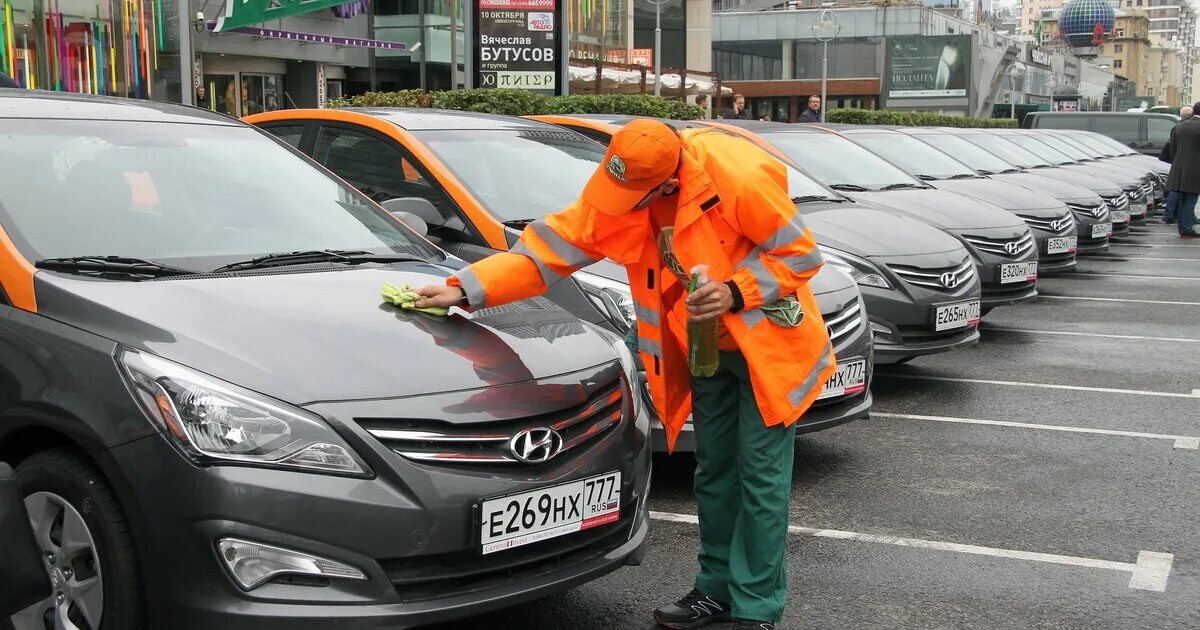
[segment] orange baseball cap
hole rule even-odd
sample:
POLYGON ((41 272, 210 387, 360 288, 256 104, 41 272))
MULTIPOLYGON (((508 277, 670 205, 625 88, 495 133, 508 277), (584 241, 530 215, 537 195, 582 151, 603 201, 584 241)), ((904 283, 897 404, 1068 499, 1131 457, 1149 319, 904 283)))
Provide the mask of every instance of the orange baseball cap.
POLYGON ((663 122, 647 119, 638 119, 627 124, 612 137, 603 161, 588 181, 580 198, 584 203, 607 215, 619 215, 632 210, 654 189, 667 181, 677 171, 683 142, 673 128, 663 122))

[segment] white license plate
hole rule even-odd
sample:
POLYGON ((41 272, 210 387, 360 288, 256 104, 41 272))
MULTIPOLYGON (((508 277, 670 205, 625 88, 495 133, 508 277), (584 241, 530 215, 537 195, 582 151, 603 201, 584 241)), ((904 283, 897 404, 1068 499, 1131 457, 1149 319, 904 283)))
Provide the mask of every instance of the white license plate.
POLYGON ((1048 239, 1047 244, 1047 254, 1053 254, 1068 253, 1077 251, 1077 237, 1053 237, 1048 239))
POLYGON ((1135 217, 1144 217, 1147 213, 1147 204, 1135 204, 1131 205, 1130 214, 1135 217))
POLYGON ((937 306, 935 312, 935 331, 941 331, 977 325, 980 320, 980 300, 973 300, 965 302, 937 306))
POLYGON ((1000 283, 1005 284, 1037 280, 1037 261, 1028 261, 1030 262, 1003 264, 1000 268, 1000 283))
POLYGON ((854 395, 865 390, 865 375, 866 361, 861 359, 844 362, 839 362, 836 371, 827 381, 817 399, 820 400, 830 398, 854 395))
POLYGON ((1099 238, 1112 235, 1112 223, 1098 223, 1091 226, 1091 234, 1092 238, 1099 238))
POLYGON ((1128 223, 1130 220, 1130 216, 1129 211, 1125 210, 1118 210, 1110 212, 1113 223, 1128 223))
POLYGON ((481 539, 482 553, 487 554, 514 548, 616 522, 620 516, 621 472, 614 472, 527 492, 486 500, 482 506, 481 539))

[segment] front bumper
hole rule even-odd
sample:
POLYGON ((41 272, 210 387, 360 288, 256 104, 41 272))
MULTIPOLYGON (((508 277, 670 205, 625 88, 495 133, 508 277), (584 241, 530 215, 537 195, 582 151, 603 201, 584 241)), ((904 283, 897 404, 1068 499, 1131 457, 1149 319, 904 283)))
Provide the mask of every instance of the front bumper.
POLYGON ((950 336, 923 342, 910 342, 898 344, 883 341, 877 338, 875 342, 875 359, 877 365, 894 364, 914 357, 945 353, 978 345, 981 338, 977 327, 973 326, 950 336))
MULTIPOLYGON (((401 457, 347 422, 333 423, 376 473, 374 478, 364 479, 235 466, 197 467, 184 459, 158 435, 120 446, 109 452, 113 467, 122 472, 127 490, 122 499, 132 527, 147 592, 150 628, 260 630, 304 628, 408 628, 477 614, 558 593, 640 560, 648 529, 647 499, 651 460, 648 416, 623 420, 622 424, 576 452, 541 465, 497 470, 466 466, 419 464, 401 457), (505 495, 613 471, 622 471, 620 521, 489 555, 479 554, 478 511, 482 498, 505 495), (354 566, 368 575, 366 580, 283 579, 247 592, 233 583, 215 549, 217 539, 233 537, 313 554, 354 566)), ((365 417, 360 413, 348 415, 321 410, 328 418, 365 417)), ((349 405, 377 405, 377 401, 349 405)))

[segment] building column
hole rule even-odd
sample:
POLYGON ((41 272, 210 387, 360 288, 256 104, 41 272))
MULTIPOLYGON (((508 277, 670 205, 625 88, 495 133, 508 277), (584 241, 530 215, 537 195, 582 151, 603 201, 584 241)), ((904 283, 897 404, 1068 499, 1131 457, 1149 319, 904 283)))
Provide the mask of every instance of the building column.
POLYGON ((782 68, 781 80, 790 80, 794 78, 794 42, 791 40, 785 40, 781 42, 782 68))

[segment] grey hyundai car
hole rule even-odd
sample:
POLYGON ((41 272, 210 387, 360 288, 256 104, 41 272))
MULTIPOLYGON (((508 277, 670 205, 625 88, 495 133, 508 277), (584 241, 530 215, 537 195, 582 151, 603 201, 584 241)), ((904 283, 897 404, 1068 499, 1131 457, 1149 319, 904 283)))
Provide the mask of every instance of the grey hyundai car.
MULTIPOLYGON (((824 254, 827 266, 839 268, 852 276, 861 290, 874 340, 874 359, 877 364, 903 363, 920 356, 960 349, 978 344, 980 284, 968 251, 955 239, 914 219, 870 208, 820 184, 785 160, 790 194, 808 224, 824 254)), ((535 117, 580 132, 606 145, 614 132, 636 117, 612 115, 552 115, 535 117)), ((695 122, 665 121, 679 128, 698 126, 695 122)))
POLYGON ((1033 233, 1025 222, 1011 213, 988 203, 933 188, 838 134, 808 126, 766 122, 721 120, 710 124, 737 130, 772 150, 824 185, 861 203, 916 219, 942 230, 959 240, 970 253, 981 283, 982 314, 998 306, 1034 301, 1037 295, 1038 251, 1033 233))
MULTIPOLYGON (((1130 174, 1143 178, 1144 184, 1149 183, 1152 191, 1153 203, 1150 209, 1159 208, 1165 204, 1166 192, 1166 179, 1170 169, 1170 165, 1155 158, 1141 153, 1134 153, 1134 160, 1101 142, 1090 142, 1089 132, 1073 132, 1049 129, 1036 130, 1054 146, 1083 155, 1094 163, 1105 167, 1126 169, 1130 174)), ((1116 143, 1120 148, 1125 146, 1116 143)))
POLYGON ((979 147, 961 138, 936 129, 921 127, 896 128, 897 130, 913 137, 948 155, 977 173, 1011 186, 1016 186, 1056 198, 1070 209, 1075 219, 1078 236, 1077 250, 1080 255, 1108 251, 1112 225, 1107 207, 1103 199, 1093 192, 1075 184, 1037 175, 1031 172, 1021 170, 979 147))
POLYGON ((1066 204, 1053 197, 1024 188, 1011 186, 979 174, 966 165, 922 142, 896 130, 872 126, 824 125, 920 180, 937 188, 989 203, 1013 213, 1026 222, 1034 234, 1039 252, 1038 275, 1046 275, 1074 270, 1078 245, 1078 232, 1074 216, 1066 204))
POLYGON ((436 318, 382 303, 382 287, 439 283, 462 265, 364 196, 264 131, 204 110, 150 102, 29 92, 0 95, 0 313, 0 460, 13 462, 55 595, 12 618, 19 630, 58 628, 176 629, 405 628, 490 610, 558 592, 640 560, 648 529, 647 498, 651 460, 649 416, 637 394, 636 365, 620 337, 574 317, 543 298, 436 318))
POLYGON ((1112 225, 1111 237, 1128 236, 1130 220, 1130 202, 1128 194, 1117 184, 1108 179, 1091 174, 1054 165, 1005 137, 977 129, 941 128, 944 132, 961 138, 1004 160, 1013 166, 1029 173, 1078 185, 1095 193, 1104 200, 1112 225))

